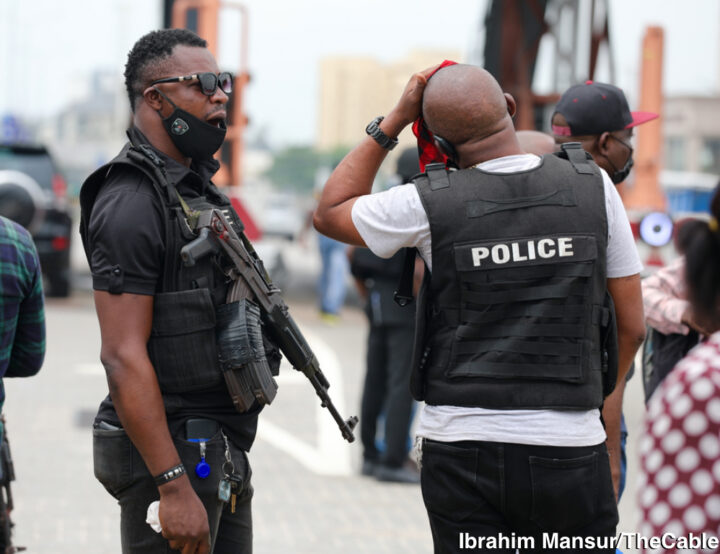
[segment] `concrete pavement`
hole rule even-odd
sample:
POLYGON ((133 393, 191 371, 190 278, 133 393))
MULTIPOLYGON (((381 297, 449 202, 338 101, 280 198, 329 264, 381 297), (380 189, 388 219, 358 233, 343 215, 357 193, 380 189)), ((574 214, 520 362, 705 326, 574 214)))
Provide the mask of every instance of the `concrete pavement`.
MULTIPOLYGON (((382 484, 358 474, 362 452, 357 440, 352 446, 343 441, 328 413, 319 409, 317 397, 301 375, 284 366, 277 399, 262 415, 258 438, 250 454, 255 489, 254 510, 255 553, 262 554, 285 553, 310 554, 390 552, 423 554, 432 552, 430 533, 418 485, 382 484)), ((99 358, 99 331, 89 291, 77 291, 71 299, 47 301, 48 349, 46 365, 38 376, 30 379, 6 381, 7 397, 5 408, 17 475, 13 488, 15 499, 16 544, 27 546, 29 553, 66 554, 79 552, 97 554, 119 552, 119 508, 93 477, 90 423, 100 401, 108 390, 99 358)), ((288 296, 292 313, 314 349, 331 384, 330 393, 344 417, 357 414, 364 371, 364 349, 367 326, 364 316, 352 299, 338 325, 330 327, 322 323, 316 314, 312 292, 312 275, 318 265, 306 249, 294 246, 287 256, 294 280, 288 296)), ((637 475, 635 446, 644 409, 640 381, 636 377, 629 385, 626 397, 626 414, 630 431, 630 484, 621 504, 621 531, 635 531, 637 518, 633 480, 637 475)))
MULTIPOLYGON (((99 402, 108 390, 99 360, 99 333, 90 294, 79 292, 69 300, 48 300, 48 351, 46 363, 38 377, 21 380, 7 380, 7 401, 5 409, 17 476, 13 489, 15 500, 16 543, 28 547, 28 552, 57 554, 84 552, 96 554, 119 552, 119 508, 93 477, 90 423, 99 402)), ((258 439, 250 454, 255 491, 254 508, 255 548, 256 553, 431 552, 429 532, 418 486, 385 484, 358 475, 361 451, 358 442, 350 445, 343 441, 328 412, 321 410, 313 389, 300 374, 283 367, 279 394, 273 405, 264 411, 258 439)), ((297 302, 290 307, 312 346, 325 361, 342 352, 342 364, 323 369, 331 383, 330 393, 344 417, 357 414, 364 361, 363 339, 365 328, 364 315, 356 308, 348 308, 340 325, 328 328, 316 317, 313 304, 297 302)))

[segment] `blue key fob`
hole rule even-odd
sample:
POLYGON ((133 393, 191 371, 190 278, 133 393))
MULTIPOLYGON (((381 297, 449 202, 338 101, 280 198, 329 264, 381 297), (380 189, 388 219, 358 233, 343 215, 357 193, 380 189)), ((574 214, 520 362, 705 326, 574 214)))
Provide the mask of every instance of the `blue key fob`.
POLYGON ((211 470, 210 466, 206 462, 204 458, 195 466, 195 473, 199 478, 204 479, 209 476, 211 470))
POLYGON ((204 439, 200 439, 199 441, 200 450, 200 454, 201 460, 196 464, 195 469, 195 473, 200 479, 204 479, 208 477, 210 473, 211 469, 209 465, 205 460, 206 448, 206 443, 204 439))

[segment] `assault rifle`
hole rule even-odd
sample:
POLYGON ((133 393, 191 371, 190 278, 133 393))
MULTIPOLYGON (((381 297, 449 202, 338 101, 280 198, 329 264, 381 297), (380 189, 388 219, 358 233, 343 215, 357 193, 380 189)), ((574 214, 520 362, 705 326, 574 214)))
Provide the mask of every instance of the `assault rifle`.
MULTIPOLYGON (((291 316, 278 288, 273 285, 261 261, 242 231, 237 232, 220 209, 210 209, 192 213, 189 223, 199 236, 181 249, 183 264, 193 266, 198 259, 211 253, 223 252, 232 264, 227 274, 238 284, 244 285, 246 296, 259 305, 259 315, 269 336, 296 370, 302 371, 310 381, 321 401, 322 407, 327 408, 338 425, 344 439, 354 442, 353 430, 359 420, 355 415, 344 421, 330 399, 327 390, 330 385, 320 368, 317 359, 291 316)), ((247 397, 254 398, 262 404, 272 402, 277 387, 269 372, 267 364, 247 363, 238 371, 224 370, 226 381, 236 406, 247 405, 247 397)), ((252 324, 248 323, 239 326, 249 328, 250 346, 239 348, 245 352, 258 350, 258 333, 254 332, 252 324)), ((254 311, 246 312, 248 322, 252 319, 254 311)))

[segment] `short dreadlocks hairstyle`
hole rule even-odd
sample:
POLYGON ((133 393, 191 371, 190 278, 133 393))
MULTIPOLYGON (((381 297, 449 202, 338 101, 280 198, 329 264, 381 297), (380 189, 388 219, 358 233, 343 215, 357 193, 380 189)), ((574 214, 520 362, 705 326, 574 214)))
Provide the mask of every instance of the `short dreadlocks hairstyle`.
POLYGON ((207 42, 191 31, 183 29, 164 29, 150 32, 139 39, 129 53, 124 73, 126 90, 128 94, 131 110, 135 112, 135 103, 138 97, 142 95, 145 84, 158 77, 162 61, 170 57, 175 46, 180 45, 207 48, 207 42))

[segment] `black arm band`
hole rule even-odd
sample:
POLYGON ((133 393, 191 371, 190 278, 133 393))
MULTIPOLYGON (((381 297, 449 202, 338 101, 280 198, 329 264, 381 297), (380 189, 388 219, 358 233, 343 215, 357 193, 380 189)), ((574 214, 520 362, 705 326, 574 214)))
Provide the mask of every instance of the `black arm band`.
POLYGON ((158 475, 153 477, 156 485, 159 486, 163 485, 184 475, 186 472, 184 465, 182 463, 173 467, 158 475))

